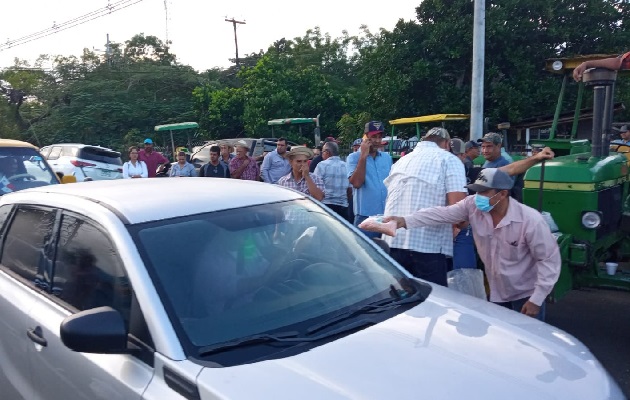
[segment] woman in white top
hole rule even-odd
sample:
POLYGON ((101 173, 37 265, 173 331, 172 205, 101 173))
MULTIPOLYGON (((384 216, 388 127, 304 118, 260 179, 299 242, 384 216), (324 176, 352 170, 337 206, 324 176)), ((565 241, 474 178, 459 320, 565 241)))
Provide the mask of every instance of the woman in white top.
POLYGON ((138 160, 138 151, 137 147, 133 146, 129 148, 129 155, 130 161, 125 162, 123 165, 123 178, 127 179, 136 178, 148 178, 148 172, 146 164, 142 161, 138 160))

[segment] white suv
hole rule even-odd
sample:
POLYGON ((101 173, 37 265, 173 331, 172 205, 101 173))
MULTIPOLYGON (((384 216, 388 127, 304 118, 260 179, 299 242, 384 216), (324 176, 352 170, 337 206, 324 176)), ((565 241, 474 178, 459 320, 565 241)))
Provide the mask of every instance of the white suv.
POLYGON ((66 175, 71 175, 76 177, 77 181, 82 181, 89 177, 92 180, 105 180, 118 179, 122 178, 122 165, 121 154, 111 149, 99 146, 71 143, 66 144, 55 144, 41 148, 41 152, 55 172, 60 172, 66 175))

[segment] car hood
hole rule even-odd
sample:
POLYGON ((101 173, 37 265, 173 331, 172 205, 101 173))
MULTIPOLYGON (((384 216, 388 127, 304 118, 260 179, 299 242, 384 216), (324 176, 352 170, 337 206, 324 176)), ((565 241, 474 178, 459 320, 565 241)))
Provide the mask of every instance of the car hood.
POLYGON ((595 399, 624 398, 618 387, 587 348, 570 335, 556 328, 510 310, 440 287, 434 287, 429 299, 408 311, 361 331, 295 356, 226 368, 204 368, 198 377, 201 398, 338 399, 444 399, 457 398, 490 399, 495 398, 526 399, 595 399))

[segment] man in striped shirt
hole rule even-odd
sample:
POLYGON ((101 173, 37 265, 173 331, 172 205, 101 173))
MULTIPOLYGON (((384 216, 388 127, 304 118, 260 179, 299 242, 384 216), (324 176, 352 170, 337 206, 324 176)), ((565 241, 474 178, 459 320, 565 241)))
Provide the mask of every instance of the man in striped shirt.
POLYGON ((334 211, 344 219, 349 220, 348 209, 348 192, 352 190, 349 183, 346 163, 340 159, 338 143, 332 142, 326 142, 323 146, 322 154, 323 160, 316 167, 314 173, 322 179, 324 183, 326 194, 323 203, 334 211))

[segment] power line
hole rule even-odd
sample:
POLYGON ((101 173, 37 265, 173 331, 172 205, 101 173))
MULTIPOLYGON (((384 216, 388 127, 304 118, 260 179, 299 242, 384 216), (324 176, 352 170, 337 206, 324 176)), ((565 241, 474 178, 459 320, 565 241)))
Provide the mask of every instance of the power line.
POLYGON ((54 23, 52 27, 14 40, 7 40, 7 42, 0 44, 0 51, 1 51, 27 43, 35 40, 44 38, 53 34, 78 26, 93 20, 123 9, 140 2, 144 0, 119 0, 104 7, 81 16, 59 24, 54 23))

